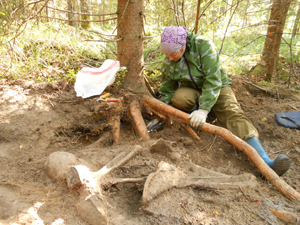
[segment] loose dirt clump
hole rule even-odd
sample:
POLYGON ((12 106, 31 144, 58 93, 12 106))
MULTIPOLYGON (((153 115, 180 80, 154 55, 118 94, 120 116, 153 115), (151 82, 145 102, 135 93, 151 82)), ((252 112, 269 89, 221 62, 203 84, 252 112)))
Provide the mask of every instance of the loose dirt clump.
MULTIPOLYGON (((93 97, 87 99, 77 98, 73 86, 63 81, 55 84, 36 83, 25 80, 10 81, 1 79, 0 84, 0 161, 1 165, 0 176, 0 224, 66 224, 70 225, 88 224, 78 212, 78 204, 84 200, 83 187, 78 187, 70 190, 64 180, 51 179, 47 176, 44 165, 50 154, 56 152, 67 152, 84 161, 92 172, 97 172, 121 153, 130 151, 138 144, 143 150, 125 164, 112 171, 101 185, 101 198, 105 200, 107 224, 141 224, 283 224, 287 223, 272 214, 277 210, 282 210, 295 218, 300 216, 299 202, 290 200, 264 178, 246 155, 221 137, 200 131, 196 131, 201 140, 194 140, 181 124, 165 122, 164 129, 150 133, 150 140, 142 140, 136 135, 127 112, 129 104, 141 96, 131 91, 121 89, 113 85, 104 90, 111 93, 111 97, 121 99, 122 107, 115 102, 98 102, 93 97), (150 174, 155 172, 162 161, 189 174, 194 174, 180 162, 192 164, 218 173, 235 176, 248 174, 256 176, 256 188, 218 189, 210 189, 191 186, 171 188, 158 196, 146 207, 142 206, 142 200, 144 188, 144 181, 150 174), (116 112, 121 116, 121 131, 119 141, 116 145, 112 132, 113 125, 112 118, 116 112), (164 149, 163 154, 150 148, 160 139, 166 142, 171 150, 168 154, 164 149), (120 178, 144 178, 135 182, 112 182, 120 178)), ((275 121, 275 112, 300 111, 300 94, 296 91, 291 91, 284 87, 277 86, 269 89, 258 87, 245 77, 233 77, 233 89, 239 102, 246 114, 258 130, 262 144, 273 159, 280 153, 288 155, 292 162, 291 169, 281 178, 299 192, 300 182, 300 131, 281 127, 275 121)), ((149 114, 143 113, 146 123, 153 119, 149 114)), ((219 126, 213 115, 210 115, 209 122, 219 126)))

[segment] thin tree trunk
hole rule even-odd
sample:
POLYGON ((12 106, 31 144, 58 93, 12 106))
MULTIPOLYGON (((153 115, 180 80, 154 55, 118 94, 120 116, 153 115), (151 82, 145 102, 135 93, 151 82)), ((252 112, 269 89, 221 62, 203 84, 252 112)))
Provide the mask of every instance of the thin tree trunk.
POLYGON ((295 36, 297 32, 298 25, 300 18, 300 1, 299 4, 297 15, 294 23, 292 34, 291 38, 292 36, 292 38, 295 37, 295 36))
POLYGON ((249 7, 250 1, 251 0, 247 0, 247 3, 245 9, 244 13, 245 11, 243 22, 243 27, 246 27, 247 25, 247 11, 249 7))
POLYGON ((182 14, 183 18, 184 26, 187 27, 185 18, 184 9, 184 5, 185 1, 183 0, 182 1, 182 14))
POLYGON ((238 8, 239 2, 236 4, 236 6, 234 10, 228 23, 226 29, 222 42, 221 48, 220 49, 219 54, 221 54, 222 50, 226 35, 228 28, 233 17, 237 8, 238 8))
POLYGON ((123 84, 125 88, 130 88, 134 90, 139 92, 143 92, 147 90, 147 89, 144 83, 143 74, 144 63, 143 60, 143 16, 144 12, 143 5, 143 0, 137 0, 133 1, 129 0, 118 0, 118 7, 117 11, 119 12, 118 17, 117 33, 118 39, 121 38, 123 39, 117 42, 117 58, 120 62, 121 66, 125 66, 127 70, 126 76, 123 84))
POLYGON ((267 31, 267 35, 264 47, 262 58, 267 64, 267 67, 265 80, 270 82, 272 79, 273 72, 274 72, 281 42, 281 39, 286 18, 287 14, 291 1, 292 0, 274 0, 272 6, 268 29, 267 31))
MULTIPOLYGON (((81 6, 81 12, 84 13, 90 13, 90 1, 88 0, 80 0, 81 6)), ((92 26, 92 22, 81 22, 81 27, 87 29, 91 28, 92 26)), ((90 21, 91 19, 90 15, 81 15, 81 19, 83 20, 90 21)))
POLYGON ((74 5, 73 0, 67 0, 68 7, 68 11, 71 11, 69 12, 68 12, 68 16, 69 24, 70 26, 74 26, 75 23, 73 22, 74 18, 74 14, 70 12, 73 12, 74 10, 74 5))
MULTIPOLYGON (((102 12, 99 14, 105 14, 105 8, 106 10, 105 5, 105 0, 102 0, 102 12)), ((102 16, 101 20, 105 20, 105 16, 102 16)), ((105 25, 105 22, 103 22, 103 25, 105 25)))
POLYGON ((201 0, 198 0, 197 7, 197 11, 195 23, 195 31, 194 31, 196 35, 198 32, 198 28, 199 18, 200 10, 201 0))

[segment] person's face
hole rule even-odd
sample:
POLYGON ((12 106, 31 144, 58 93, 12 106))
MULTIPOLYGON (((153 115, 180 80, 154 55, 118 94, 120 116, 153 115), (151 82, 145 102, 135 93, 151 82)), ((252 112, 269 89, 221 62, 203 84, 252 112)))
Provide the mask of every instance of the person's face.
POLYGON ((170 53, 164 53, 169 59, 171 61, 178 61, 183 55, 185 51, 185 46, 184 48, 176 52, 170 53))

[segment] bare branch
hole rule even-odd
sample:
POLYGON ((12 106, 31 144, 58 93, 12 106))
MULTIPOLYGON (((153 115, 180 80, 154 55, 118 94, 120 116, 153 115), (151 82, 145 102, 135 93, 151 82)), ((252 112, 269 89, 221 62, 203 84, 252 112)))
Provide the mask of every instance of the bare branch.
POLYGON ((92 14, 86 13, 76 12, 65 10, 55 8, 47 6, 49 7, 46 7, 57 11, 58 11, 70 13, 75 14, 85 15, 94 16, 104 16, 117 15, 117 13, 101 14, 92 14))
POLYGON ((63 21, 76 22, 103 22, 112 20, 116 20, 117 18, 117 17, 109 19, 101 20, 71 20, 58 18, 50 17, 43 16, 39 16, 39 18, 46 18, 50 19, 63 21))
POLYGON ((234 10, 228 23, 226 28, 222 42, 221 48, 220 49, 219 54, 221 54, 222 50, 226 35, 229 25, 234 15, 236 10, 238 7, 240 0, 236 5, 235 9, 234 10))

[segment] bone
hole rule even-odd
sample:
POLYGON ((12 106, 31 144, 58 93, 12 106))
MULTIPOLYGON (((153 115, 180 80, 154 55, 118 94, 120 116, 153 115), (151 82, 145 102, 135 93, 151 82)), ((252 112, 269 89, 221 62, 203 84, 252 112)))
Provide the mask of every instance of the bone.
MULTIPOLYGON (((105 177, 116 169, 124 165, 141 151, 142 147, 136 144, 131 151, 127 152, 122 152, 118 155, 111 161, 103 167, 97 172, 91 172, 87 167, 83 166, 75 166, 70 168, 67 173, 66 177, 67 183, 69 188, 72 189, 79 186, 84 186, 88 188, 88 192, 90 195, 83 201, 78 204, 77 205, 78 212, 81 218, 90 224, 95 225, 105 225, 108 223, 107 216, 107 212, 106 203, 105 199, 101 197, 102 187, 103 182, 105 177)), ((131 179, 115 179, 115 183, 122 182, 143 182, 145 178, 131 179)))
POLYGON ((244 174, 236 176, 224 176, 217 173, 213 176, 208 175, 204 176, 193 176, 186 173, 179 169, 174 166, 164 162, 159 162, 156 172, 150 174, 147 179, 145 183, 144 188, 142 199, 142 205, 145 206, 155 198, 164 192, 169 190, 175 187, 180 188, 189 187, 205 189, 230 189, 251 188, 256 187, 257 183, 255 176, 250 174, 244 174))
POLYGON ((92 196, 89 196, 83 201, 77 204, 77 211, 81 218, 87 222, 92 225, 106 225, 108 221, 107 220, 107 215, 105 202, 100 198, 95 195, 90 195, 92 196))

